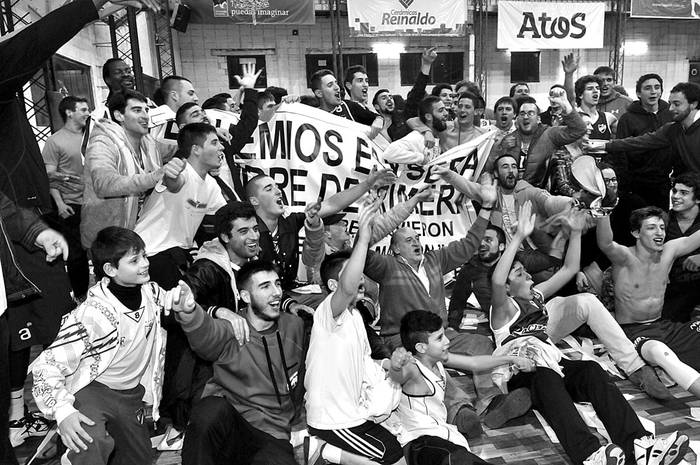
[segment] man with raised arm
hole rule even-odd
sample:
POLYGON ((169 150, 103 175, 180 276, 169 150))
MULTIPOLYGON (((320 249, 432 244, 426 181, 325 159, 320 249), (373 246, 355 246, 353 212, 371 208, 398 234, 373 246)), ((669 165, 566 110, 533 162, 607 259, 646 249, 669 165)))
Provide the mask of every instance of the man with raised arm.
POLYGON ((631 231, 636 240, 634 246, 626 247, 614 242, 609 217, 603 217, 598 222, 596 233, 599 247, 612 262, 615 291, 615 316, 626 334, 634 343, 642 358, 652 365, 662 367, 676 383, 696 396, 700 396, 700 329, 697 323, 674 322, 661 318, 665 293, 671 267, 676 259, 689 254, 700 246, 700 231, 664 243, 666 232, 666 214, 659 207, 646 207, 633 211, 630 220, 631 231))

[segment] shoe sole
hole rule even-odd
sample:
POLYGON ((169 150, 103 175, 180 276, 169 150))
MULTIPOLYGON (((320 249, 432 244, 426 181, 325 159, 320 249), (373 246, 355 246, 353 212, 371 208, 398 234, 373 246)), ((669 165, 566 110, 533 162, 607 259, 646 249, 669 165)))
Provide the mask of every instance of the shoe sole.
POLYGON ((680 435, 668 449, 661 463, 663 465, 676 465, 681 462, 688 450, 689 446, 689 440, 688 436, 684 435, 680 435), (672 457, 668 457, 671 453, 675 455, 672 457), (671 459, 668 462, 667 459, 671 459))
POLYGON ((521 416, 528 412, 532 406, 530 393, 527 388, 519 388, 509 393, 501 405, 486 413, 484 417, 484 424, 491 429, 497 429, 503 426, 510 420, 521 416))

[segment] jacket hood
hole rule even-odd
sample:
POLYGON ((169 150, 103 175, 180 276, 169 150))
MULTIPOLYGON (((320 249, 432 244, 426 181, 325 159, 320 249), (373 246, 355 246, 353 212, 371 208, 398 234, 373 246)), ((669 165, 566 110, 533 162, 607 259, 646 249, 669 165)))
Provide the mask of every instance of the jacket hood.
POLYGON ((196 260, 205 259, 209 259, 227 271, 231 270, 230 258, 225 248, 219 239, 215 238, 202 244, 196 256, 196 260))
POLYGON ((599 105, 606 104, 619 98, 624 98, 624 96, 617 91, 613 90, 610 95, 611 96, 605 97, 601 94, 599 100, 599 105))
MULTIPOLYGON (((648 113, 643 107, 640 101, 636 100, 627 108, 627 112, 638 114, 646 114, 648 113)), ((659 109, 657 113, 660 112, 667 111, 670 105, 665 101, 659 99, 659 109)))

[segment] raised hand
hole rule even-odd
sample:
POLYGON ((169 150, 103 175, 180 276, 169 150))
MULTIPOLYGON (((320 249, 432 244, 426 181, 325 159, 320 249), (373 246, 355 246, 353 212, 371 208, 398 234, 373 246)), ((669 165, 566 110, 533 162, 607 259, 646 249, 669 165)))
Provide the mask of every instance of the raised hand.
POLYGON ((390 363, 391 361, 391 369, 398 371, 413 360, 412 354, 402 347, 397 347, 394 351, 391 356, 390 363))
POLYGON ((586 227, 588 214, 586 210, 580 210, 575 208, 571 208, 568 214, 567 220, 572 231, 581 232, 586 227))
POLYGON ((447 183, 456 173, 449 168, 446 163, 440 163, 438 164, 432 165, 431 172, 437 175, 441 178, 447 183))
POLYGON ((571 53, 564 56, 564 58, 561 62, 564 72, 568 74, 573 73, 578 69, 580 57, 573 54, 575 53, 571 53))
POLYGON ((435 190, 432 185, 428 184, 422 184, 418 190, 412 197, 418 201, 418 202, 422 202, 429 201, 433 199, 435 195, 435 190))
POLYGON ((421 60, 423 64, 430 65, 432 65, 435 61, 436 60, 438 55, 436 51, 436 47, 431 47, 431 48, 424 50, 421 56, 421 60))
POLYGON ((186 161, 182 159, 177 157, 173 157, 163 168, 164 177, 165 176, 172 179, 176 179, 179 175, 186 167, 186 161))
POLYGON ((254 85, 264 68, 261 68, 259 71, 255 72, 255 64, 242 64, 243 72, 243 76, 235 75, 234 77, 242 88, 254 88, 254 85))
POLYGON ((316 202, 313 202, 306 205, 305 210, 306 220, 311 227, 316 227, 320 224, 321 220, 320 216, 318 214, 321 209, 322 203, 322 199, 319 198, 316 202))
POLYGON ((480 181, 480 193, 482 202, 482 206, 489 208, 496 204, 498 193, 497 187, 498 187, 496 179, 489 176, 483 176, 480 181))
POLYGON ((397 180, 395 173, 391 170, 386 168, 378 169, 375 164, 368 176, 367 181, 370 189, 377 190, 383 187, 393 185, 397 180))
POLYGON ((532 213, 532 204, 530 200, 527 200, 524 204, 520 206, 518 216, 518 221, 516 234, 520 236, 521 240, 527 237, 533 232, 535 226, 536 214, 532 213))
POLYGON ((573 109, 567 97, 566 91, 561 88, 557 87, 550 90, 549 96, 550 106, 561 108, 565 114, 569 113, 573 109))
POLYGON ((194 296, 189 286, 184 281, 180 280, 177 286, 170 290, 166 298, 166 312, 171 309, 173 312, 188 314, 193 312, 196 307, 194 296))
POLYGON ((381 202, 377 196, 369 194, 364 200, 359 210, 359 219, 358 221, 359 225, 358 236, 368 239, 371 237, 373 224, 380 206, 381 202))

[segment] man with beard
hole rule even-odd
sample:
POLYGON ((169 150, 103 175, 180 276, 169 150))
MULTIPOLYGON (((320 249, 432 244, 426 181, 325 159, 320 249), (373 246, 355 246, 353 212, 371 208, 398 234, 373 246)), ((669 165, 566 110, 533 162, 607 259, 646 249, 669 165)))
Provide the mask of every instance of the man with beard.
MULTIPOLYGON (((620 188, 631 196, 630 200, 640 206, 653 205, 668 211, 669 204, 670 176, 673 162, 671 147, 666 147, 662 149, 635 151, 629 151, 617 156, 617 163, 620 180, 620 188)), ((638 99, 627 108, 627 112, 620 117, 617 128, 617 137, 621 139, 637 136, 656 131, 664 125, 673 121, 673 116, 669 110, 669 104, 661 99, 663 91, 663 81, 661 77, 654 73, 641 76, 636 83, 636 91, 638 99)))
MULTIPOLYGON (((441 154, 440 148, 437 144, 430 148, 426 147, 424 136, 420 130, 414 130, 403 138, 391 143, 382 154, 383 160, 389 163, 416 164, 424 165, 441 154)), ((441 132, 447 129, 447 110, 443 101, 438 96, 428 96, 421 101, 419 107, 419 119, 428 129, 432 134, 435 139, 439 139, 441 132)))
MULTIPOLYGON (((376 112, 383 118, 383 125, 380 134, 388 141, 394 140, 389 132, 394 132, 392 126, 394 122, 395 104, 393 96, 388 89, 381 89, 376 92, 372 102, 376 112)), ((406 126, 404 121, 404 125, 406 132, 411 130, 406 126)))
POLYGON ((548 179, 547 170, 549 160, 555 150, 580 138, 586 133, 586 127, 581 117, 573 108, 569 102, 563 89, 555 89, 549 92, 550 105, 562 108, 563 125, 555 127, 549 127, 539 123, 539 109, 534 98, 528 96, 517 99, 516 119, 517 131, 503 138, 500 144, 494 146, 485 165, 484 169, 488 171, 494 168, 493 162, 504 154, 508 154, 515 159, 518 167, 518 178, 523 180, 536 187, 544 187, 548 179))
POLYGON ((601 80, 600 91, 599 111, 608 112, 619 119, 627 110, 632 101, 629 97, 618 92, 614 89, 615 85, 615 71, 608 66, 601 66, 595 69, 594 75, 601 80))
POLYGON ((303 371, 305 350, 303 323, 298 317, 281 311, 282 286, 274 265, 270 262, 255 260, 242 265, 236 276, 241 299, 246 305, 244 316, 249 329, 249 341, 242 344, 232 342, 236 332, 229 322, 214 319, 192 301, 185 311, 176 314, 195 353, 213 363, 213 375, 206 385, 201 399, 192 410, 192 415, 186 431, 182 456, 183 465, 207 465, 219 463, 289 465, 296 465, 290 438, 291 427, 302 406, 303 371))
POLYGON ((57 215, 51 217, 69 243, 70 252, 67 267, 68 274, 75 298, 82 300, 88 290, 89 274, 87 254, 80 244, 80 221, 83 198, 83 163, 81 151, 82 133, 90 114, 87 98, 68 96, 59 103, 59 112, 65 124, 47 140, 42 153, 47 172, 50 178, 50 193, 57 207, 57 215), (54 179, 62 179, 63 183, 54 181, 54 179))
POLYGON ((477 253, 473 258, 463 265, 455 280, 448 310, 448 326, 454 329, 459 330, 464 310, 467 306, 467 301, 470 295, 474 293, 481 309, 488 315, 491 301, 491 286, 490 281, 493 268, 499 259, 506 246, 506 236, 502 229, 489 223, 486 229, 477 253))
POLYGON ((687 82, 678 84, 672 88, 669 98, 669 110, 673 118, 673 123, 668 123, 653 132, 634 137, 613 140, 605 143, 599 142, 593 142, 589 144, 591 149, 603 149, 608 152, 643 151, 650 153, 655 150, 671 148, 673 160, 673 174, 681 174, 687 171, 700 172, 700 158, 696 156, 697 150, 700 145, 700 86, 693 83, 687 82))
POLYGON ((341 90, 335 77, 332 71, 326 69, 322 69, 315 72, 311 77, 311 89, 319 101, 319 108, 330 113, 359 123, 370 127, 369 137, 372 139, 380 132, 383 126, 383 118, 365 107, 364 105, 352 100, 343 100, 341 96, 341 90))

